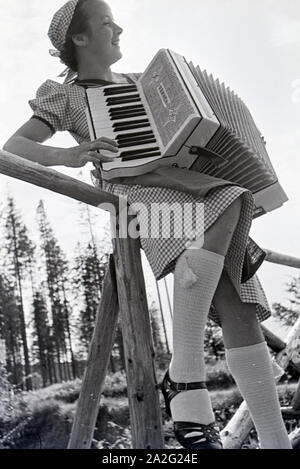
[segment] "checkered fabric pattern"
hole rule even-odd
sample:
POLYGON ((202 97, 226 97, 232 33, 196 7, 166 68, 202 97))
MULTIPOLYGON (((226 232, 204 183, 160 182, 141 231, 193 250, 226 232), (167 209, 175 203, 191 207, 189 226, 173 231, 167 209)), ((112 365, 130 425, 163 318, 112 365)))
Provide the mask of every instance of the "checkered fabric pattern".
POLYGON ((83 88, 74 84, 61 84, 51 80, 47 80, 38 88, 35 99, 30 100, 29 104, 33 111, 35 117, 41 118, 49 123, 53 131, 53 133, 57 131, 69 131, 79 145, 85 141, 90 141, 88 126, 86 120, 85 110, 87 106, 85 92, 83 88))
POLYGON ((66 35, 72 20, 76 6, 77 6, 78 0, 70 0, 57 11, 54 15, 49 28, 48 35, 54 47, 59 51, 61 51, 64 45, 66 39, 66 35))
MULTIPOLYGON (((220 188, 211 191, 205 198, 197 197, 185 192, 157 187, 147 187, 140 185, 131 185, 113 184, 103 180, 100 188, 116 195, 125 197, 136 213, 140 227, 140 242, 148 261, 157 280, 174 271, 177 258, 186 248, 186 242, 198 239, 202 234, 202 223, 200 227, 195 224, 196 204, 204 204, 204 232, 210 227, 236 198, 242 196, 242 206, 241 215, 226 256, 224 265, 242 301, 246 303, 255 303, 257 317, 260 322, 271 316, 270 308, 257 274, 245 283, 241 283, 243 262, 246 249, 251 242, 248 236, 252 221, 253 205, 253 196, 249 190, 236 186, 220 188), (181 238, 171 237, 167 238, 159 237, 155 238, 143 237, 143 227, 151 225, 151 204, 156 203, 164 203, 172 204, 179 203, 181 207, 185 204, 192 204, 191 216, 195 219, 186 221, 188 225, 195 226, 195 231, 192 236, 185 236, 181 238), (135 209, 138 207, 137 203, 141 203, 141 209, 135 209)), ((220 325, 218 314, 212 303, 208 316, 220 325)), ((171 223, 176 224, 176 216, 182 216, 180 211, 174 214, 174 218, 170 217, 171 223)), ((174 228, 170 227, 170 233, 174 233, 174 228)))
MULTIPOLYGON (((197 212, 195 207, 192 211, 192 222, 195 229, 193 236, 178 238, 151 238, 142 236, 143 231, 153 203, 167 203, 192 204, 193 208, 198 203, 204 203, 204 231, 208 229, 237 197, 241 197, 243 202, 240 219, 225 259, 225 267, 240 297, 243 302, 256 304, 257 317, 260 322, 271 316, 271 311, 258 277, 255 275, 245 283, 241 283, 244 255, 247 250, 254 264, 263 251, 259 247, 249 236, 253 212, 253 197, 250 191, 238 186, 219 187, 212 190, 203 198, 194 196, 190 193, 158 187, 137 185, 113 184, 106 181, 97 181, 103 190, 126 197, 129 204, 143 203, 145 207, 137 213, 141 230, 141 245, 157 280, 174 271, 176 260, 186 247, 186 241, 197 239, 202 233, 202 226, 196 226, 194 217, 197 212)), ((75 83, 69 84, 61 84, 48 79, 38 90, 35 99, 28 101, 34 112, 34 116, 43 119, 55 131, 69 131, 79 144, 90 139, 85 114, 87 103, 84 89, 75 83)), ((219 324, 218 313, 212 303, 210 310, 209 317, 219 324)), ((133 79, 138 78, 139 74, 129 74, 133 79)))

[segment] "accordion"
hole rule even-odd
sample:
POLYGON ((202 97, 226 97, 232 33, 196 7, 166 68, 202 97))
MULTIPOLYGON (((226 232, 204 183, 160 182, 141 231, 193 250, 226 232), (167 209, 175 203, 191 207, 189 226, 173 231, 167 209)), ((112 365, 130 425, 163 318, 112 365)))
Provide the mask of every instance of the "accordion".
MULTIPOLYGON (((88 104, 87 116, 91 140, 104 136, 117 140, 119 150, 112 162, 100 163, 101 177, 106 180, 124 176, 134 176, 153 171, 159 166, 174 166, 186 168, 230 181, 249 189, 253 193, 256 209, 255 216, 271 211, 281 206, 288 199, 279 182, 266 150, 266 144, 247 107, 237 95, 217 79, 203 71, 180 55, 168 49, 160 49, 145 71, 134 84, 115 84, 102 87, 88 87, 86 91, 88 104)), ((111 152, 101 150, 102 154, 112 156, 111 152)))

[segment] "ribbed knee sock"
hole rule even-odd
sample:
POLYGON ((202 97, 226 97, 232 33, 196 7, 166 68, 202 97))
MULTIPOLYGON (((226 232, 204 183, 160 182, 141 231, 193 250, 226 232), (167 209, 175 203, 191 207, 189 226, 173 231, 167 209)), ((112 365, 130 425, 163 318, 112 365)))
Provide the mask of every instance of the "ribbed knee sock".
MULTIPOLYGON (((177 261, 175 269, 174 284, 173 344, 173 353, 169 370, 171 379, 177 382, 184 382, 205 381, 204 342, 204 332, 210 306, 224 266, 224 256, 204 249, 199 248, 186 250, 177 261)), ((172 421, 187 421, 208 424, 215 420, 208 391, 204 389, 190 390, 181 392, 173 398, 171 404, 172 421)))
POLYGON ((261 449, 292 449, 281 413, 279 401, 274 376, 274 371, 266 341, 250 346, 228 349, 225 350, 227 363, 230 371, 236 382, 241 394, 246 402, 254 423, 260 443, 261 449))

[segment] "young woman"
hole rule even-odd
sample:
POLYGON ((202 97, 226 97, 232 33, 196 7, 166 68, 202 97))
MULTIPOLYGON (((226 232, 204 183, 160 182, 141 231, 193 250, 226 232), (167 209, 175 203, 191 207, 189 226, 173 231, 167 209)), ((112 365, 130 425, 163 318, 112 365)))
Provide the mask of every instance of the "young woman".
MULTIPOLYGON (((269 317, 271 313, 261 285, 255 273, 264 258, 264 253, 249 236, 254 204, 251 192, 230 182, 191 171, 173 167, 158 169, 146 175, 109 181, 102 180, 98 173, 97 184, 105 190, 127 197, 129 204, 143 203, 149 216, 151 203, 204 204, 204 245, 202 238, 202 226, 196 226, 192 236, 179 239, 159 237, 155 239, 141 236, 141 243, 157 280, 174 271, 173 356, 161 386, 167 411, 173 420, 175 436, 183 447, 194 449, 206 448, 221 449, 222 445, 205 381, 205 369, 203 345, 205 327, 208 316, 215 320, 222 328, 228 366, 248 406, 257 431, 261 448, 291 448, 280 410, 274 377, 274 371, 268 349, 258 323, 269 317)), ((125 83, 135 81, 139 76, 112 73, 111 66, 121 58, 120 43, 121 28, 116 24, 109 6, 101 0, 70 0, 54 15, 48 34, 56 49, 55 54, 68 66, 68 74, 64 84, 48 80, 40 86, 35 99, 29 102, 35 114, 5 143, 6 150, 46 166, 62 165, 70 167, 81 167, 92 161, 99 168, 99 162, 114 159, 118 143, 104 136, 91 143, 85 116, 86 105, 85 86, 92 84, 101 86, 113 83, 125 83), (65 149, 41 145, 56 132, 69 130, 79 145, 65 149), (101 150, 111 150, 111 157, 102 156, 101 150)), ((141 228, 146 222, 145 213, 141 210, 137 214, 141 228)))

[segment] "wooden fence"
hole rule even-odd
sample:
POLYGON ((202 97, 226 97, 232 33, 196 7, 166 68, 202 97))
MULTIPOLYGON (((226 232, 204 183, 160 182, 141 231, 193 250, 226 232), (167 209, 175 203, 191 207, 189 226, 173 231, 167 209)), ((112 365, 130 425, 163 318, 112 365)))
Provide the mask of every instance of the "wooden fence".
MULTIPOLYGON (((127 232, 127 225, 133 217, 121 221, 119 206, 119 198, 113 195, 51 169, 4 151, 0 149, 0 173, 50 190, 79 201, 108 211, 117 218, 119 230, 113 242, 114 248, 114 256, 110 258, 110 265, 105 277, 103 293, 84 378, 68 448, 90 448, 106 372, 119 310, 121 314, 127 378, 129 406, 131 422, 133 448, 164 448, 159 395, 154 366, 154 353, 145 287, 140 255, 140 241, 121 237, 119 233, 127 232)), ((284 342, 262 325, 267 344, 277 353, 276 362, 285 370, 290 363, 300 371, 300 317, 290 331, 284 342)), ((221 432, 223 444, 226 449, 239 449, 247 437, 253 425, 245 402, 243 402, 231 420, 221 432)), ((300 259, 265 250, 267 254, 266 261, 297 268, 300 268, 300 259)), ((300 385, 299 385, 291 407, 281 409, 285 418, 297 418, 300 413, 300 385)), ((294 446, 300 443, 300 427, 289 435, 294 446)))

